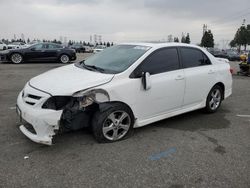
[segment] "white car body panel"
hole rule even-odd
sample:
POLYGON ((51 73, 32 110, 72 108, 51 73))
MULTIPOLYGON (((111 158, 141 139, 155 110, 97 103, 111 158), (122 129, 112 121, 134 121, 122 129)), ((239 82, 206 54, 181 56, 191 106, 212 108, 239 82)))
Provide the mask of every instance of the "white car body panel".
POLYGON ((85 69, 81 69, 77 67, 73 64, 65 66, 55 69, 51 70, 38 76, 31 79, 29 84, 43 91, 45 91, 51 94, 52 95, 71 95, 76 92, 83 89, 87 89, 91 87, 93 87, 104 84, 110 81, 114 76, 115 75, 109 74, 104 74, 97 72, 90 71, 85 69))
POLYGON ((42 104, 51 96, 49 94, 39 91, 29 86, 29 84, 26 84, 26 85, 18 97, 17 102, 18 108, 17 106, 17 111, 20 117, 25 121, 31 124, 36 132, 38 134, 34 134, 29 131, 22 125, 21 124, 20 129, 23 133, 25 135, 29 138, 35 142, 43 144, 50 145, 52 144, 52 136, 56 134, 55 133, 54 131, 59 129, 59 127, 58 122, 61 116, 63 110, 59 111, 51 110, 41 108, 42 104), (29 97, 29 93, 30 94, 42 97, 38 100, 33 99, 29 97), (31 109, 31 106, 25 102, 34 102, 35 104, 31 109))
POLYGON ((59 126, 58 124, 62 111, 58 111, 45 109, 41 109, 41 105, 51 96, 60 96, 67 95, 69 96, 78 91, 90 89, 101 89, 107 91, 111 101, 118 101, 127 104, 131 109, 135 117, 135 122, 134 127, 139 127, 170 117, 187 112, 205 107, 206 103, 206 97, 213 86, 217 83, 223 83, 225 87, 224 98, 230 96, 232 92, 232 76, 229 70, 230 68, 229 64, 218 60, 206 51, 196 46, 176 43, 152 44, 142 43, 134 44, 152 47, 125 71, 118 74, 104 74, 83 69, 70 65, 59 68, 45 73, 30 80, 30 85, 34 87, 33 89, 27 84, 24 89, 24 92, 39 93, 43 97, 32 107, 26 104, 21 92, 18 98, 17 104, 20 109, 24 119, 34 126, 34 129, 40 132, 37 136, 32 134, 22 126, 20 128, 23 133, 32 140, 36 142, 51 145, 51 139, 54 134, 53 130, 57 130, 59 126), (131 79, 129 76, 140 63, 150 54, 154 51, 163 47, 169 47, 187 46, 199 49, 208 56, 212 64, 204 66, 177 70, 153 75, 151 75, 151 89, 145 91, 140 78, 131 79), (40 127, 45 127, 40 130, 40 127))

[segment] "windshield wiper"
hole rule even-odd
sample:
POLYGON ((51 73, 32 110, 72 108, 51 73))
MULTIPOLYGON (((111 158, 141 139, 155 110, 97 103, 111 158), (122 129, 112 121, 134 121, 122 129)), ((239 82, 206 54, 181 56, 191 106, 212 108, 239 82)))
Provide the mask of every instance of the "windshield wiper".
POLYGON ((80 62, 80 64, 85 68, 89 70, 95 70, 101 72, 105 72, 105 70, 103 68, 97 67, 94 65, 87 65, 83 62, 85 61, 80 62))

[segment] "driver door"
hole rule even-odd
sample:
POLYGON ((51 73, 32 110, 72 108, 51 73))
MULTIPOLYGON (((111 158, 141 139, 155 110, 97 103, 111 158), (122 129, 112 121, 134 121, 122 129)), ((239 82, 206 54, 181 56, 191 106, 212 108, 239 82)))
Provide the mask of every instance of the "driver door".
POLYGON ((37 44, 30 47, 25 54, 25 58, 28 60, 41 60, 43 59, 45 54, 44 55, 45 51, 45 45, 41 43, 42 44, 37 44))

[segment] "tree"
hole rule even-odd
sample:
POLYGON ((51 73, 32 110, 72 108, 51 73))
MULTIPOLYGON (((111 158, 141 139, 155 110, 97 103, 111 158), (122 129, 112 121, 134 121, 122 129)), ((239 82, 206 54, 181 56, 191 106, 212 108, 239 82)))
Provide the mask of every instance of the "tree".
POLYGON ((182 34, 181 43, 185 43, 186 39, 187 38, 183 35, 182 34))
POLYGON ((211 31, 212 30, 207 30, 209 31, 205 31, 203 36, 201 40, 201 46, 204 47, 209 48, 213 48, 214 46, 214 40, 213 35, 211 31))
POLYGON ((244 46, 245 51, 248 44, 249 46, 250 44, 250 25, 245 26, 245 22, 244 21, 240 28, 238 28, 237 32, 235 34, 234 38, 230 43, 231 48, 231 42, 235 47, 238 46, 239 51, 241 50, 241 46, 244 46))
POLYGON ((174 42, 179 42, 179 41, 178 37, 174 37, 174 42))
POLYGON ((188 32, 187 35, 185 38, 185 43, 190 44, 191 40, 190 42, 190 37, 188 32))
POLYGON ((229 44, 231 48, 235 48, 237 46, 235 40, 233 39, 229 44))

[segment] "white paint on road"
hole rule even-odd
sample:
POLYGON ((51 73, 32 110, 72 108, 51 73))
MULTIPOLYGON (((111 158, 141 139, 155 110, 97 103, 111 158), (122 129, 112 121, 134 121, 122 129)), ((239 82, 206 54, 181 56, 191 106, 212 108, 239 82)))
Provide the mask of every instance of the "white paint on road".
POLYGON ((250 115, 238 115, 240 114, 236 115, 237 117, 250 118, 250 115))

